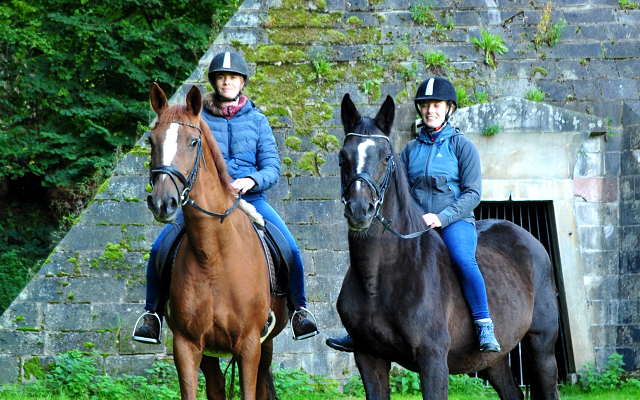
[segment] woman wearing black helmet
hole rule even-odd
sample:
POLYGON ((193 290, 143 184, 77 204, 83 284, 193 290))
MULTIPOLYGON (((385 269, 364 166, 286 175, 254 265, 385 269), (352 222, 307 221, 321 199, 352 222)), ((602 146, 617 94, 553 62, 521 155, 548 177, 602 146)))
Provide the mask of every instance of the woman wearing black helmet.
MULTIPOLYGON (((428 226, 437 229, 449 250, 453 265, 460 280, 464 295, 473 315, 480 344, 480 352, 500 352, 500 347, 494 335, 494 326, 489 314, 485 284, 475 258, 477 239, 473 209, 480 203, 481 191, 481 170, 479 156, 474 144, 448 122, 449 117, 457 107, 457 95, 454 86, 445 78, 436 77, 425 80, 419 87, 413 102, 422 120, 422 127, 417 138, 408 143, 401 154, 401 159, 411 187, 412 196, 424 211, 423 219, 428 226)), ((341 338, 329 338, 326 345, 343 351, 351 351, 354 345, 349 335, 341 338)))
MULTIPOLYGON (((295 339, 305 339, 319 333, 314 321, 308 318, 304 285, 304 277, 302 260, 295 240, 279 215, 269 204, 264 192, 277 183, 280 173, 280 160, 275 139, 266 117, 259 110, 242 92, 248 81, 249 69, 241 54, 233 52, 225 52, 217 55, 212 59, 207 77, 215 90, 204 95, 202 117, 209 126, 227 165, 228 173, 233 179, 231 186, 241 194, 243 199, 253 205, 264 218, 274 224, 284 235, 291 249, 293 256, 289 284, 302 311, 294 314, 291 323, 295 339)), ((150 343, 158 343, 160 334, 159 317, 149 312, 153 306, 161 282, 155 270, 155 259, 160 243, 170 228, 166 226, 152 247, 147 274, 147 298, 146 307, 147 313, 143 315, 144 324, 133 333, 134 340, 150 343)))

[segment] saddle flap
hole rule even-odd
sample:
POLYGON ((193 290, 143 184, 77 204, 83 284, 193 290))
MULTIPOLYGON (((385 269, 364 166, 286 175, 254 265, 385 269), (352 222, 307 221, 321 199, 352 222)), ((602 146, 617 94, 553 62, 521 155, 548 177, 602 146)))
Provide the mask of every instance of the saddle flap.
POLYGON ((171 229, 167 233, 161 243, 156 256, 156 268, 158 276, 162 277, 162 274, 167 266, 169 273, 173 266, 178 248, 184 238, 186 231, 183 218, 176 223, 171 225, 171 229))
POLYGON ((279 229, 271 222, 265 219, 265 240, 274 260, 274 264, 276 269, 276 275, 280 284, 284 287, 288 287, 289 278, 291 267, 293 264, 293 256, 289 245, 286 239, 279 229), (276 261, 280 258, 280 262, 276 261))

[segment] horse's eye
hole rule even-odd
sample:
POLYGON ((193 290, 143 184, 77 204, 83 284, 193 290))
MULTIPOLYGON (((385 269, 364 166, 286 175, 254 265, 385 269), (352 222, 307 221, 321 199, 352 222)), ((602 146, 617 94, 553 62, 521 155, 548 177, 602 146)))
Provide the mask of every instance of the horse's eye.
POLYGON ((392 155, 390 154, 386 156, 384 160, 384 164, 386 165, 387 164, 391 161, 392 157, 392 155))
POLYGON ((191 147, 196 147, 198 145, 199 141, 198 139, 193 139, 190 144, 191 147))

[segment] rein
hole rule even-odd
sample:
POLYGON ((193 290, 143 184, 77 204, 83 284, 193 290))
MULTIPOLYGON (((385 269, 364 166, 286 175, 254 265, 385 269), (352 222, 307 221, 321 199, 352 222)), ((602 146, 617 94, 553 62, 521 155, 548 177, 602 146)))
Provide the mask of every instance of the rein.
POLYGON ((150 169, 149 178, 149 182, 152 188, 154 187, 154 182, 158 175, 164 174, 169 176, 172 180, 180 196, 181 206, 188 204, 204 214, 215 217, 220 218, 222 223, 226 217, 238 207, 242 195, 239 192, 236 202, 222 214, 206 210, 201 207, 189 197, 194 185, 197 182, 200 160, 203 164, 206 171, 207 169, 206 163, 203 156, 202 143, 202 129, 198 126, 186 122, 178 121, 170 121, 174 123, 197 129, 200 133, 198 140, 198 145, 196 159, 191 171, 186 179, 179 170, 170 165, 162 165, 154 169, 150 169), (176 178, 181 182, 184 188, 181 193, 176 178))
MULTIPOLYGON (((395 160, 392 156, 387 165, 385 173, 380 184, 376 182, 366 173, 356 173, 341 190, 341 200, 344 205, 348 204, 345 195, 356 181, 364 181, 374 194, 374 201, 375 217, 383 224, 384 228, 382 235, 387 230, 397 237, 403 239, 410 239, 418 237, 432 229, 429 227, 425 230, 405 235, 399 233, 392 228, 390 224, 393 220, 386 221, 379 211, 384 201, 384 196, 392 177, 392 175, 396 168, 395 160)), ((366 135, 355 133, 346 133, 345 140, 349 136, 354 136, 372 138, 381 138, 386 140, 390 144, 389 138, 384 135, 366 135)))

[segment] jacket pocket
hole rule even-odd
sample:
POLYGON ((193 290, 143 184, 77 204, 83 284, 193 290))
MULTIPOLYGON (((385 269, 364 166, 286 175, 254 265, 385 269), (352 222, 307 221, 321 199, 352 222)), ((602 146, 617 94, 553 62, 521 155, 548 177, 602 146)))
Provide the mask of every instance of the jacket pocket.
POLYGON ((456 201, 456 195, 452 187, 448 184, 446 176, 430 176, 429 180, 433 189, 433 197, 430 212, 437 214, 456 201))

